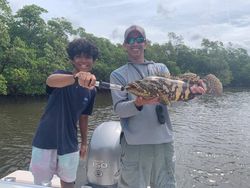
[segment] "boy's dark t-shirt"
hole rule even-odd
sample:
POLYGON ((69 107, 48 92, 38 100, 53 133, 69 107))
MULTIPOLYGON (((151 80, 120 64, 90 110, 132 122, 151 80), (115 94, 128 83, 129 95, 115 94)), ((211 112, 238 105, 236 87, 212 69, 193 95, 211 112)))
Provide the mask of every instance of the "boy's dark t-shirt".
MULTIPOLYGON (((46 90, 49 95, 48 102, 44 113, 42 116, 36 132, 34 137, 32 145, 39 148, 44 149, 57 149, 57 154, 61 155, 78 151, 77 128, 77 123, 81 115, 91 115, 93 109, 94 101, 96 93, 96 89, 90 90, 82 87, 77 84, 73 84, 62 88, 52 88, 47 86, 46 90)), ((70 72, 60 70, 53 73, 55 74, 73 74, 70 72)))

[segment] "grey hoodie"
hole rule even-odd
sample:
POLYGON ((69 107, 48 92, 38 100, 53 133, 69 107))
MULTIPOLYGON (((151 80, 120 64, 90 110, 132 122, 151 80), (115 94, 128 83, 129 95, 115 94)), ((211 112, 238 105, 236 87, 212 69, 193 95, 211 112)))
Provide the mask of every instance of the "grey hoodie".
MULTIPOLYGON (((144 105, 142 110, 138 110, 135 106, 133 100, 137 97, 133 95, 123 91, 119 91, 111 90, 112 97, 115 114, 116 112, 120 118, 122 127, 127 143, 131 145, 152 144, 158 144, 172 142, 173 138, 172 126, 169 117, 167 106, 163 105, 164 113, 166 121, 165 125, 158 122, 155 109, 156 105, 144 105)), ((153 75, 169 72, 167 68, 164 64, 160 63, 155 63, 151 61, 146 61, 141 64, 131 63, 129 62, 121 67, 113 71, 110 76, 110 82, 114 84, 118 84, 124 86, 133 81, 141 79, 148 76, 153 75)))

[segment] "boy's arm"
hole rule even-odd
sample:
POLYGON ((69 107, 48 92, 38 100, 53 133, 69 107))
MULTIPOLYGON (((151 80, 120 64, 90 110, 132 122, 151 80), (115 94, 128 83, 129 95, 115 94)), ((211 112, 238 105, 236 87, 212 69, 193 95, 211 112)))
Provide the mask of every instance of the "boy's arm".
POLYGON ((88 127, 88 115, 81 115, 79 120, 79 124, 81 139, 80 153, 80 157, 83 158, 86 156, 87 150, 87 146, 88 142, 87 144, 88 127))
POLYGON ((95 85, 96 78, 95 75, 92 74, 88 72, 84 72, 82 71, 73 75, 71 74, 59 74, 61 73, 52 74, 47 78, 46 83, 49 87, 56 88, 60 88, 74 84, 76 81, 81 86, 89 89, 93 89, 95 85))
POLYGON ((49 87, 57 88, 61 88, 66 86, 71 85, 75 83, 75 79, 74 75, 68 74, 52 74, 47 78, 46 83, 49 87))

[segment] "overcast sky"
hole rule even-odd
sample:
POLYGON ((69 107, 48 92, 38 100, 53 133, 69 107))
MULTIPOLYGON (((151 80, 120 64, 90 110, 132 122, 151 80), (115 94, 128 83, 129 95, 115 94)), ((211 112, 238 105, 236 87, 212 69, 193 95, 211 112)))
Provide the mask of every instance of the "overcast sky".
POLYGON ((14 12, 26 5, 35 4, 48 10, 48 14, 42 15, 46 19, 50 19, 54 17, 64 17, 73 24, 74 27, 83 27, 87 32, 99 37, 104 37, 115 43, 122 43, 123 39, 123 35, 126 28, 133 24, 138 24, 145 28, 146 34, 148 39, 161 44, 168 41, 167 33, 173 32, 179 35, 183 36, 185 44, 191 47, 200 47, 201 39, 206 38, 214 41, 216 40, 221 41, 225 44, 231 42, 250 51, 250 0, 162 0, 8 0, 12 9, 14 12))

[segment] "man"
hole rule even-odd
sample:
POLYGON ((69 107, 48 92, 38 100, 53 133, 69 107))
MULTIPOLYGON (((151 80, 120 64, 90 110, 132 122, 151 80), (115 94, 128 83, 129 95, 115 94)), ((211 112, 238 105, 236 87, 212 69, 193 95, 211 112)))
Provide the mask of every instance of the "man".
MULTIPOLYGON (((118 115, 120 117, 123 133, 121 137, 122 155, 121 175, 118 184, 118 188, 146 188, 147 186, 151 186, 151 188, 175 188, 176 184, 175 177, 175 161, 172 128, 168 113, 167 106, 159 103, 159 98, 154 98, 146 99, 141 97, 137 97, 125 92, 117 91, 112 91, 112 95, 114 110, 118 115), (157 117, 159 112, 164 119, 159 120, 157 117), (161 112, 157 110, 160 106, 161 112)), ((123 45, 128 55, 128 62, 124 65, 111 73, 110 78, 111 83, 122 85, 126 85, 131 82, 142 79, 142 78, 160 73, 167 73, 169 72, 167 68, 164 64, 145 60, 144 55, 144 51, 147 45, 145 32, 143 28, 134 24, 125 31, 125 32, 123 45)), ((195 86, 191 88, 193 93, 203 93, 206 91, 201 87, 195 86)))
POLYGON ((30 165, 30 169, 34 177, 34 183, 40 185, 45 184, 49 184, 54 174, 58 175, 61 181, 61 188, 73 188, 79 161, 79 156, 77 134, 77 121, 79 124, 81 137, 80 156, 84 157, 87 150, 87 141, 88 115, 91 115, 93 107, 96 91, 94 87, 96 79, 94 75, 90 73, 93 65, 98 56, 98 50, 95 45, 92 44, 84 39, 76 39, 68 44, 67 51, 70 61, 74 68, 72 72, 60 70, 56 71, 48 77, 46 83, 47 87, 46 90, 49 95, 49 100, 34 137, 32 145, 32 156, 30 165))

